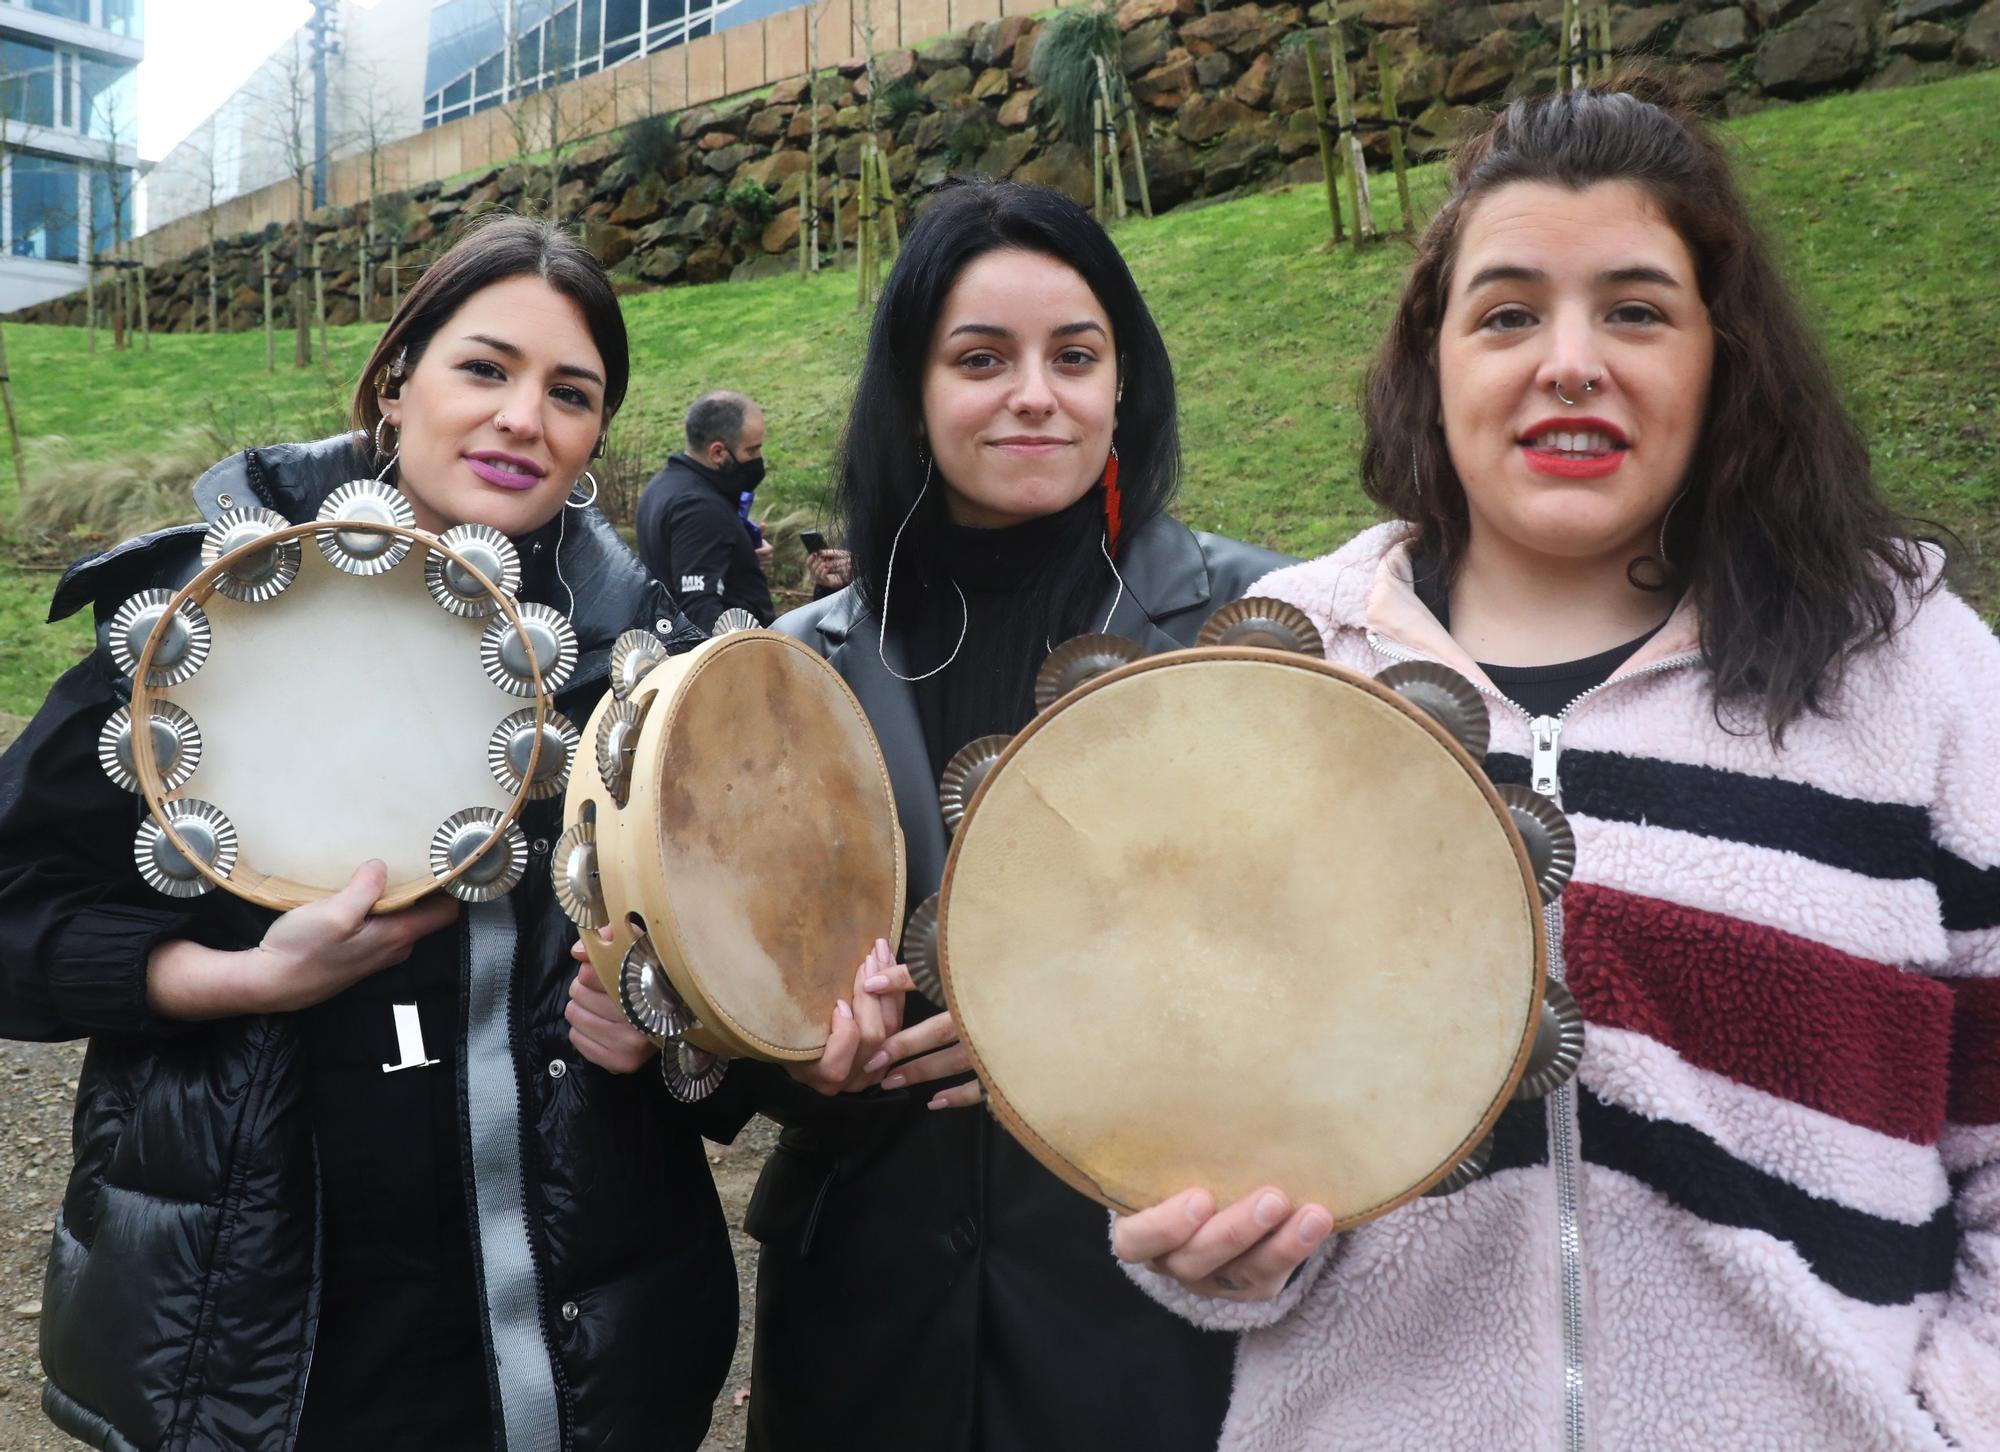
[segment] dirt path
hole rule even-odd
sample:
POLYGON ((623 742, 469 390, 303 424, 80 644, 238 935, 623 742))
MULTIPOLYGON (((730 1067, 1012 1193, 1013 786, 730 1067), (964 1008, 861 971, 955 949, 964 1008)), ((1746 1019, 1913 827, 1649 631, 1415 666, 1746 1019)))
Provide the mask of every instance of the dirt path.
MULTIPOLYGON (((39 1306, 47 1245, 69 1168, 70 1116, 82 1053, 81 1044, 36 1045, 0 1041, 0 1452, 39 1452, 83 1446, 58 1433, 43 1416, 39 1400, 42 1381, 37 1346, 39 1306)), ((749 1385, 749 1318, 755 1278, 755 1247, 740 1229, 750 1190, 775 1138, 775 1126, 757 1119, 731 1147, 707 1147, 736 1250, 743 1319, 734 1365, 716 1404, 712 1432, 703 1447, 719 1452, 741 1452, 746 1411, 734 1403, 736 1391, 749 1385)))

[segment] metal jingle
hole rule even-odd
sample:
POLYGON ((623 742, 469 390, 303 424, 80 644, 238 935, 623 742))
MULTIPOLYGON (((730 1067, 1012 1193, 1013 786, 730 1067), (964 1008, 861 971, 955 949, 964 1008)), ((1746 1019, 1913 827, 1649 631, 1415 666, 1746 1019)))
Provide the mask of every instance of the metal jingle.
POLYGON ((901 944, 901 955, 920 994, 936 1008, 945 1009, 947 1003, 938 966, 937 937, 940 894, 934 893, 917 906, 906 923, 901 944))
POLYGON ((1541 1099, 1574 1077, 1580 1066, 1585 1042, 1585 1022, 1579 1006, 1565 984, 1545 979, 1542 1006, 1527 1068, 1513 1096, 1518 1100, 1541 1099))
MULTIPOLYGON (((199 728, 190 714, 170 701, 154 701, 150 716, 152 753, 161 792, 173 792, 186 784, 199 764, 203 744, 199 728)), ((122 789, 138 794, 142 791, 133 749, 132 719, 129 706, 122 706, 114 712, 100 732, 98 743, 98 759, 107 776, 122 789)))
POLYGON ((237 861, 238 839, 233 823, 214 805, 197 799, 185 798, 165 805, 166 818, 186 846, 185 852, 169 839, 160 822, 150 817, 140 826, 135 838, 133 857, 147 885, 172 898, 192 898, 208 892, 214 883, 197 868, 197 862, 226 879, 237 861))
POLYGON ((464 902, 479 903, 490 901, 511 890, 523 877, 527 856, 527 843, 517 823, 509 822, 502 829, 503 813, 487 806, 461 810, 448 817, 434 833, 429 852, 429 866, 433 877, 440 878, 469 862, 466 870, 442 885, 445 891, 464 902))
POLYGON ((645 702, 615 701, 600 719, 594 744, 595 761, 599 775, 620 807, 626 805, 629 795, 637 743, 651 704, 650 696, 645 702))
POLYGON ((1490 1133, 1444 1177, 1424 1193, 1426 1198, 1442 1198, 1456 1193, 1484 1175, 1491 1161, 1494 1150, 1494 1136, 1490 1133))
POLYGON ((755 615, 747 609, 732 607, 720 613, 709 632, 710 639, 746 630, 754 630, 762 628, 755 615))
POLYGON ((191 678, 206 660, 212 643, 212 632, 206 613, 192 601, 184 599, 162 627, 175 593, 160 587, 138 592, 123 603, 113 617, 109 632, 109 645, 119 670, 128 677, 133 674, 149 638, 158 627, 163 635, 152 659, 146 684, 154 689, 178 685, 191 678))
POLYGON ((495 590, 512 598, 518 591, 521 577, 520 557, 511 542, 498 530, 485 524, 462 524, 439 536, 439 546, 450 549, 490 580, 492 588, 480 583, 462 564, 435 549, 427 554, 425 562, 425 585, 432 598, 444 611, 462 618, 492 617, 500 608, 495 590))
POLYGON ((618 982, 619 1001, 628 1021, 641 1031, 655 1038, 676 1042, 698 1022, 673 987, 647 936, 642 933, 637 935, 621 963, 618 982))
POLYGON ((947 832, 956 832, 977 790, 1013 738, 1003 733, 977 738, 959 749, 948 762, 940 780, 939 799, 947 832))
POLYGON ((1243 646, 1281 650, 1317 657, 1325 656, 1324 643, 1314 623, 1300 608, 1285 601, 1262 597, 1244 597, 1224 605, 1210 616, 1196 637, 1196 646, 1243 646))
POLYGON ((542 689, 551 695, 560 690, 575 669, 578 655, 577 637, 570 621, 560 612, 545 604, 529 603, 515 606, 521 622, 520 629, 502 615, 489 620, 480 639, 481 666, 494 684, 514 696, 531 696, 535 689, 533 666, 540 668, 542 689))
POLYGON ((579 928, 593 930, 608 926, 610 918, 603 896, 593 821, 580 821, 571 825, 557 841, 550 860, 551 880, 557 899, 567 915, 579 928))
MULTIPOLYGON (((319 523, 355 523, 398 526, 409 530, 415 527, 415 515, 409 502, 395 487, 376 479, 358 479, 342 485, 326 497, 316 517, 319 523)), ((344 572, 364 578, 380 574, 394 567, 408 554, 412 543, 407 537, 368 530, 320 530, 314 537, 327 561, 344 572)))
MULTIPOLYGON (((546 711, 541 732, 541 752, 526 794, 529 800, 542 800, 559 794, 567 787, 574 754, 581 733, 561 712, 546 711)), ((497 784, 511 791, 520 791, 536 736, 534 708, 530 707, 511 714, 497 725, 488 741, 487 764, 497 784)))
POLYGON ((1547 797, 1526 786, 1511 784, 1496 787, 1526 847, 1542 901, 1545 905, 1557 899, 1572 876, 1576 861, 1575 835, 1563 812, 1547 797))
POLYGON ((1037 711, 1045 710, 1069 692, 1110 671, 1143 658, 1145 652, 1142 646, 1123 637, 1105 634, 1085 634, 1067 641, 1050 653, 1035 677, 1034 695, 1037 711))
MULTIPOLYGON (((286 590, 298 576, 302 558, 301 542, 297 538, 277 543, 238 559, 215 578, 215 590, 230 599, 247 604, 263 603, 286 590)), ((210 525, 201 542, 201 564, 208 566, 236 550, 254 544, 258 539, 289 527, 289 521, 276 511, 263 508, 243 508, 226 511, 210 525)))
POLYGON ((678 1102, 691 1104, 707 1098, 723 1081, 728 1065, 719 1056, 707 1053, 684 1043, 665 1046, 660 1053, 661 1074, 668 1091, 678 1102))
POLYGON ((1490 725, 1484 698, 1468 680, 1448 667, 1429 661, 1400 662, 1377 674, 1375 680, 1431 716, 1475 759, 1483 759, 1489 746, 1490 725))
POLYGON ((615 698, 621 701, 629 697, 649 671, 669 657, 666 647, 652 632, 644 629, 631 629, 622 633, 613 644, 609 658, 610 684, 615 698))

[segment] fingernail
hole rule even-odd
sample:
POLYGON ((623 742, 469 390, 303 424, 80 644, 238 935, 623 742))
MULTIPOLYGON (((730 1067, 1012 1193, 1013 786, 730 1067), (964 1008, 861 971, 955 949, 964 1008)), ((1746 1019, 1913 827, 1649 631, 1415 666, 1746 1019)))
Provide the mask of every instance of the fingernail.
POLYGON ((1331 1217, 1320 1211, 1313 1211, 1304 1216, 1298 1229, 1298 1235, 1301 1243, 1309 1248, 1317 1245, 1331 1232, 1332 1222, 1331 1217))
POLYGON ((887 1050, 879 1051, 864 1064, 863 1072, 872 1073, 886 1065, 890 1059, 887 1050))
POLYGON ((1189 1199, 1185 1207, 1187 1217, 1191 1223, 1200 1224, 1208 1218, 1212 1207, 1205 1196, 1197 1195, 1189 1199))
POLYGON ((1280 1223, 1287 1213, 1287 1206, 1284 1197, 1276 1193, 1267 1193, 1259 1199, 1255 1207, 1254 1214, 1257 1224, 1262 1228, 1269 1229, 1280 1223))
POLYGON ((873 992, 880 992, 890 987, 891 980, 887 974, 875 974, 864 980, 864 989, 873 992))
POLYGON ((886 939, 878 939, 875 946, 875 955, 887 961, 889 957, 889 949, 886 939))
POLYGON ((882 1089, 891 1090, 901 1088, 908 1082, 906 1074, 900 1073, 888 1075, 882 1082, 882 1089))
POLYGON ((852 1019, 853 1015, 852 1010, 846 1000, 837 1000, 837 1013, 843 1019, 852 1019))
POLYGON ((927 1107, 933 1110, 948 1107, 948 1102, 944 1093, 940 1092, 929 1101, 927 1107))

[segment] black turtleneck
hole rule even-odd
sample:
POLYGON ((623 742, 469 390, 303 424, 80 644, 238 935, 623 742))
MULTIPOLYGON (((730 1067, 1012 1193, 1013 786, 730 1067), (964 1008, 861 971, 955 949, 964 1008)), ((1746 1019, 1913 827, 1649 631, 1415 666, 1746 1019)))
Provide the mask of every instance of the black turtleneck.
POLYGON ((1048 559, 1075 536, 1101 530, 1099 494, 1094 489, 1062 512, 1004 528, 982 529, 947 523, 939 537, 938 583, 929 594, 928 607, 906 630, 906 673, 926 672, 951 655, 963 623, 965 640, 948 667, 912 686, 934 776, 939 775, 959 747, 983 735, 1015 733, 1033 716, 1033 679, 1049 650, 1046 601, 1048 559), (966 596, 963 614, 951 582, 966 596))

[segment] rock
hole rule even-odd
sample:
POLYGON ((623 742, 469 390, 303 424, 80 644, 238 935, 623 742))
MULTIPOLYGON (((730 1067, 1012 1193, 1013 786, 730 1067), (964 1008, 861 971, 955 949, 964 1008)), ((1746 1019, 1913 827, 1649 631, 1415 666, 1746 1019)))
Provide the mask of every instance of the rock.
POLYGON ((772 105, 760 110, 751 120, 746 129, 746 137, 769 144, 777 142, 784 137, 797 107, 772 105))
POLYGON ((1378 29, 1417 25, 1427 7, 1424 0, 1369 0, 1359 15, 1363 24, 1378 29))
POLYGON ((1235 99, 1244 105, 1256 109, 1263 109, 1269 106, 1273 92, 1273 57, 1267 52, 1258 57, 1235 85, 1232 93, 1235 99))
POLYGON ((877 85, 885 89, 902 81, 913 79, 917 72, 919 59, 913 49, 897 49, 879 53, 875 59, 875 73, 877 85))
POLYGON ((1000 20, 986 22, 973 28, 972 39, 971 64, 976 68, 1006 66, 1020 37, 1033 24, 1027 16, 1011 16, 1000 20))
POLYGON ((1642 8, 1615 8, 1612 15, 1611 42, 1613 50, 1621 54, 1646 54, 1656 50, 1669 30, 1682 19, 1685 12, 1681 4, 1648 5, 1642 8))
POLYGON ((14 1307, 14 1313, 17 1318, 24 1319, 38 1319, 42 1309, 40 1300, 34 1300, 21 1303, 14 1307))
POLYGON ((1122 32, 1129 32, 1142 24, 1157 19, 1177 20, 1192 17, 1200 11, 1198 0, 1126 0, 1116 11, 1116 24, 1122 32))
POLYGON ((1317 155, 1318 145, 1318 131, 1316 119, 1310 112, 1297 112, 1287 117, 1278 135, 1276 143, 1279 156, 1288 161, 1309 153, 1317 155))
POLYGON ((471 175, 448 188, 437 193, 437 197, 440 202, 454 203, 463 201, 476 191, 495 181, 500 175, 500 168, 490 168, 471 175))
POLYGON ((1231 83, 1239 73, 1237 63, 1227 52, 1217 51, 1196 58, 1196 82, 1205 91, 1216 90, 1231 83))
MULTIPOLYGON (((852 178, 859 177, 862 151, 869 139, 865 132, 842 140, 835 151, 835 165, 840 174, 852 178)), ((885 154, 894 149, 893 139, 885 133, 876 133, 875 142, 885 154)))
POLYGON ((1253 51, 1263 36, 1264 20, 1262 8, 1253 1, 1235 8, 1210 14, 1183 24, 1179 33, 1182 46, 1197 57, 1215 50, 1227 50, 1240 55, 1247 48, 1253 51))
MULTIPOLYGON (((808 86, 808 78, 803 76, 788 78, 776 83, 773 87, 769 97, 769 104, 773 106, 794 106, 802 102, 806 94, 808 86)), ((880 67, 883 57, 878 57, 878 74, 880 74, 880 67)))
POLYGON ((1033 104, 1038 93, 1036 89, 1024 89, 1012 93, 1000 107, 997 114, 998 125, 1009 128, 1017 128, 1028 124, 1031 116, 1033 104))
POLYGON ((964 95, 971 89, 973 79, 970 69, 962 65, 940 70, 932 74, 918 89, 933 106, 943 106, 964 95))
POLYGON ((687 212, 672 222, 672 235, 683 238, 703 236, 716 226, 716 214, 714 208, 703 202, 689 208, 687 212))
POLYGON ((1273 109, 1282 112, 1297 112, 1309 110, 1311 103, 1310 79, 1303 51, 1295 50, 1277 61, 1273 103, 1273 109))
POLYGON ((951 170, 948 158, 941 154, 923 158, 917 165, 914 176, 915 185, 920 191, 927 192, 932 191, 943 184, 950 174, 951 170))
POLYGON ((2000 0, 1988 0, 1987 4, 1974 15, 1962 35, 1957 58, 1961 63, 2000 65, 2000 0))
POLYGON ((1092 172, 1087 155, 1082 148, 1069 141, 1053 143, 1040 156, 1021 167, 1015 175, 1015 180, 1051 187, 1062 192, 1081 204, 1088 205, 1093 197, 1092 172))
POLYGON ((1036 36, 1036 31, 1030 30, 1017 42, 1009 67, 1011 75, 1017 80, 1028 79, 1030 72, 1036 36))
POLYGON ((1426 109, 1413 123, 1407 141, 1411 156, 1426 158, 1442 154, 1490 120, 1488 113, 1477 107, 1454 106, 1439 100, 1426 109))
POLYGON ((990 146, 979 156, 974 168, 979 175, 1000 179, 1008 178, 1033 152, 1038 140, 1038 134, 1031 130, 1005 137, 990 146))
POLYGON ((670 282, 684 273, 685 254, 677 250, 666 248, 657 248, 643 255, 638 264, 638 275, 647 281, 657 283, 670 282))
POLYGON ((643 179, 627 191, 607 218, 612 224, 623 227, 637 227, 653 222, 664 214, 668 207, 668 189, 660 179, 653 175, 643 179))
MULTIPOLYGON (((795 114, 785 134, 788 140, 797 141, 808 140, 811 136, 814 112, 812 108, 801 107, 795 114)), ((838 113, 831 105, 821 105, 816 109, 822 134, 832 130, 838 113)))
POLYGON ((1768 35, 1757 52, 1754 68, 1755 79, 1767 94, 1793 98, 1860 79, 1870 67, 1876 0, 1820 0, 1794 22, 1768 35))
POLYGON ((1520 61, 1518 44, 1510 31, 1493 31, 1458 59, 1445 86, 1446 99, 1458 103, 1469 103, 1500 93, 1513 77, 1520 61))
POLYGON ((1194 91, 1196 86, 1195 63, 1185 50, 1177 50, 1163 64, 1130 82, 1132 91, 1137 102, 1162 111, 1177 111, 1194 91))
POLYGON ((1324 181, 1324 171, 1320 158, 1316 154, 1291 161, 1279 174, 1280 181, 1285 185, 1321 185, 1324 181))
MULTIPOLYGON (((1529 0, 1503 0, 1499 3, 1448 4, 1437 7, 1421 23, 1424 39, 1447 55, 1472 49, 1496 28, 1522 28, 1541 21, 1536 5, 1529 0)), ((1558 22, 1550 21, 1547 28, 1554 29, 1558 22)))
POLYGON ((737 143, 739 139, 731 133, 724 131, 710 131, 702 136, 696 143, 697 149, 704 153, 709 153, 737 143))
POLYGON ((974 84, 971 93, 974 100, 987 101, 1003 98, 1008 94, 1011 87, 1011 78, 1007 70, 1000 68, 992 68, 983 72, 974 84))
POLYGON ((1203 191, 1210 195, 1235 190, 1260 179, 1278 158, 1275 140, 1275 123, 1267 121, 1231 133, 1203 157, 1204 169, 1203 191))
POLYGON ((1179 110, 1175 130, 1182 140, 1192 145, 1199 146, 1255 119, 1255 114, 1232 97, 1194 96, 1179 110))
POLYGON ((782 150, 762 159, 745 164, 731 181, 732 186, 744 181, 754 181, 773 193, 785 180, 808 170, 811 164, 806 153, 800 150, 782 150))
POLYGON ((917 161, 917 154, 914 148, 905 146, 887 155, 888 168, 892 186, 900 191, 908 186, 913 176, 917 161))
POLYGON ((1676 68, 1675 73, 1690 100, 1710 109, 1720 103, 1732 93, 1732 85, 1729 67, 1719 60, 1684 64, 1676 68))
POLYGON ((1958 37, 1948 26, 1932 21, 1917 21, 1897 28, 1887 37, 1886 48, 1892 52, 1910 56, 1920 60, 1941 60, 1949 56, 1958 37))
POLYGON ((844 134, 849 134, 861 129, 866 124, 866 111, 859 105, 839 107, 836 112, 834 130, 844 134))
POLYGON ((703 159, 703 166, 716 175, 727 175, 736 171, 742 164, 758 155, 760 149, 745 142, 708 152, 703 159))
POLYGON ((724 179, 711 173, 702 172, 690 177, 675 186, 669 194, 670 211, 699 202, 713 201, 719 197, 725 186, 724 179))
POLYGON ((1981 0, 1902 0, 1894 14, 1894 24, 1899 26, 1920 20, 1938 20, 1962 14, 1974 10, 1981 0))
POLYGON ((1809 8, 1814 0, 1742 0, 1760 30, 1771 30, 1790 22, 1809 8))
POLYGON ((1691 59, 1711 59, 1735 57, 1752 49, 1754 42, 1751 34, 1748 17, 1742 8, 1732 7, 1693 18, 1682 26, 1672 49, 1673 56, 1691 59))
POLYGON ((1133 77, 1163 62, 1175 43, 1171 21, 1163 17, 1145 22, 1126 33, 1121 44, 1120 67, 1123 74, 1133 77))
POLYGON ((729 251, 720 240, 710 240, 688 255, 685 261, 685 270, 689 281, 699 284, 722 281, 728 276, 731 266, 729 251))
POLYGON ((799 207, 793 206, 778 212, 765 227, 760 237, 760 245, 766 253, 781 253, 795 248, 801 228, 801 213, 799 207))
POLYGON ((917 56, 917 68, 924 76, 931 77, 943 71, 968 66, 971 50, 970 40, 962 34, 951 34, 944 37, 929 46, 917 56))
POLYGON ((1918 61, 1907 55, 1895 55, 1888 64, 1865 81, 1860 88, 1865 91, 1875 91, 1925 83, 1958 74, 1958 68, 1947 61, 1929 62, 1918 61))
POLYGON ((607 268, 614 266, 630 254, 634 246, 633 233, 626 228, 602 223, 592 223, 582 228, 582 239, 587 249, 607 268))

